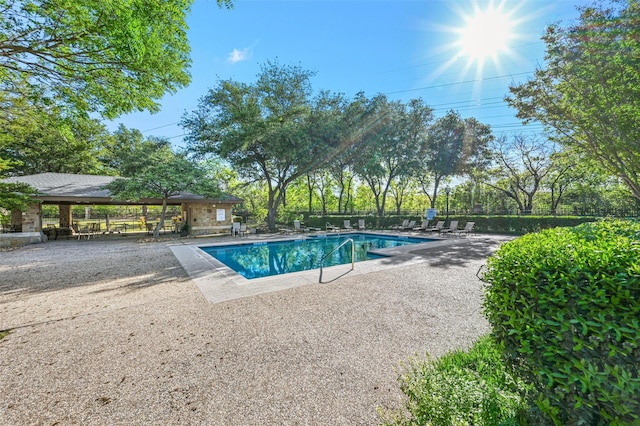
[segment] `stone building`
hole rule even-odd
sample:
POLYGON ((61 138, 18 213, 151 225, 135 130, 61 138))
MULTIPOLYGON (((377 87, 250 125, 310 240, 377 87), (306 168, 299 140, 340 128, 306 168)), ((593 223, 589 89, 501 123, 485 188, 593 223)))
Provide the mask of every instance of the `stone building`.
MULTIPOLYGON (((71 228, 73 224, 72 205, 162 205, 162 199, 144 198, 130 202, 113 199, 109 191, 103 187, 117 178, 112 176, 51 173, 40 174, 8 178, 5 182, 18 182, 27 184, 36 189, 39 194, 33 197, 39 202, 29 205, 25 211, 12 211, 9 230, 27 235, 21 236, 29 242, 44 241, 42 219, 42 205, 57 205, 59 209, 59 228, 71 228)), ((228 195, 214 199, 188 193, 183 193, 168 198, 168 205, 181 205, 181 221, 189 224, 188 231, 192 236, 230 233, 233 221, 232 210, 234 205, 242 203, 242 199, 228 195)), ((1 234, 4 239, 20 237, 17 235, 1 234)))

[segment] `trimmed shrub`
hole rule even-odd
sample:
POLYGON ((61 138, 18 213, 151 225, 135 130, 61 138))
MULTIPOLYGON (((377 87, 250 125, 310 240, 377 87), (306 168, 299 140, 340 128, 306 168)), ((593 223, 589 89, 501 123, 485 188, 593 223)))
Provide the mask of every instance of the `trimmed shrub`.
POLYGON ((501 350, 490 336, 484 336, 467 351, 453 351, 436 360, 428 358, 424 360, 413 359, 409 361, 400 377, 401 388, 408 398, 406 406, 410 416, 401 413, 391 414, 382 413, 382 417, 392 417, 384 422, 388 425, 436 425, 440 426, 457 425, 513 425, 520 424, 519 420, 528 408, 525 397, 526 391, 523 382, 513 377, 505 367, 501 358, 501 350))
POLYGON ((492 326, 495 339, 504 344, 504 361, 536 389, 535 406, 556 425, 640 425, 640 253, 640 223, 628 221, 603 221, 570 228, 557 228, 527 235, 503 245, 488 261, 488 269, 483 278, 489 282, 484 305, 485 314, 492 326))

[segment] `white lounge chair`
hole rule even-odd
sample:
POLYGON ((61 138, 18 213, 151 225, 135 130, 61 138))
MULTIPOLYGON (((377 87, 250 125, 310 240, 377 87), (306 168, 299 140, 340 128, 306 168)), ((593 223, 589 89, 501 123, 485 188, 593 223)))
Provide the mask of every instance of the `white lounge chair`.
POLYGON ((332 224, 328 222, 326 222, 325 229, 328 231, 339 231, 340 229, 339 227, 332 224))
POLYGON ((395 225, 391 226, 391 229, 399 230, 404 229, 408 226, 409 222, 409 220, 408 219, 404 219, 401 225, 395 225))
POLYGON ((469 235, 473 230, 475 223, 476 222, 467 222, 464 228, 459 230, 452 231, 452 234, 455 234, 459 236, 465 235, 469 235))
POLYGON ((426 232, 440 232, 444 226, 445 222, 446 221, 437 221, 436 225, 432 227, 428 227, 423 230, 426 232))
POLYGON ((416 221, 414 220, 410 220, 406 227, 400 228, 400 230, 405 230, 403 231, 409 230, 413 230, 414 226, 415 228, 416 221))
POLYGON ((427 220, 423 220, 422 224, 420 226, 416 227, 413 228, 413 231, 423 231, 427 229, 429 221, 427 220))
POLYGON ((452 233, 457 230, 458 225, 458 221, 456 220, 452 220, 448 228, 442 228, 440 231, 440 233, 446 234, 447 233, 452 233))
POLYGON ((362 230, 366 229, 365 220, 363 219, 358 219, 358 229, 362 230))
POLYGON ((352 230, 355 229, 351 226, 350 221, 351 220, 345 220, 343 221, 344 229, 348 230, 352 230))
POLYGON ((294 227, 294 232, 308 232, 308 228, 303 228, 302 229, 300 220, 295 220, 293 221, 294 227))

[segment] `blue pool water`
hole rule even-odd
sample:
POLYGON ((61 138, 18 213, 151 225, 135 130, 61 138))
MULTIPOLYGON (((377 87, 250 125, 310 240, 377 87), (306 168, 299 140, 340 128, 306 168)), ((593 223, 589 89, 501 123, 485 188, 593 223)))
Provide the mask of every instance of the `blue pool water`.
MULTIPOLYGON (((323 235, 311 236, 307 239, 303 239, 273 242, 259 242, 255 243, 208 247, 199 247, 204 251, 235 271, 248 279, 252 279, 319 268, 321 259, 348 238, 353 239, 355 244, 355 262, 380 258, 384 256, 368 252, 372 250, 435 241, 434 239, 366 234, 340 234, 338 235, 323 235)), ((351 263, 351 244, 347 243, 324 260, 324 267, 351 263)))

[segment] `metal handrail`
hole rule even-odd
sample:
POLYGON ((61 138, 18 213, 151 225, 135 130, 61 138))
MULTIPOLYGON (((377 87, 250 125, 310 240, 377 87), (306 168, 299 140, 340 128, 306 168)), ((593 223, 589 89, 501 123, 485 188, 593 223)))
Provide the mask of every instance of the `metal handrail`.
POLYGON ((352 246, 352 251, 351 255, 352 259, 352 266, 351 270, 354 270, 355 266, 355 244, 353 240, 354 239, 348 238, 344 241, 338 246, 324 256, 323 257, 320 262, 320 268, 319 283, 322 283, 323 265, 324 262, 326 258, 346 244, 350 242, 352 246))

